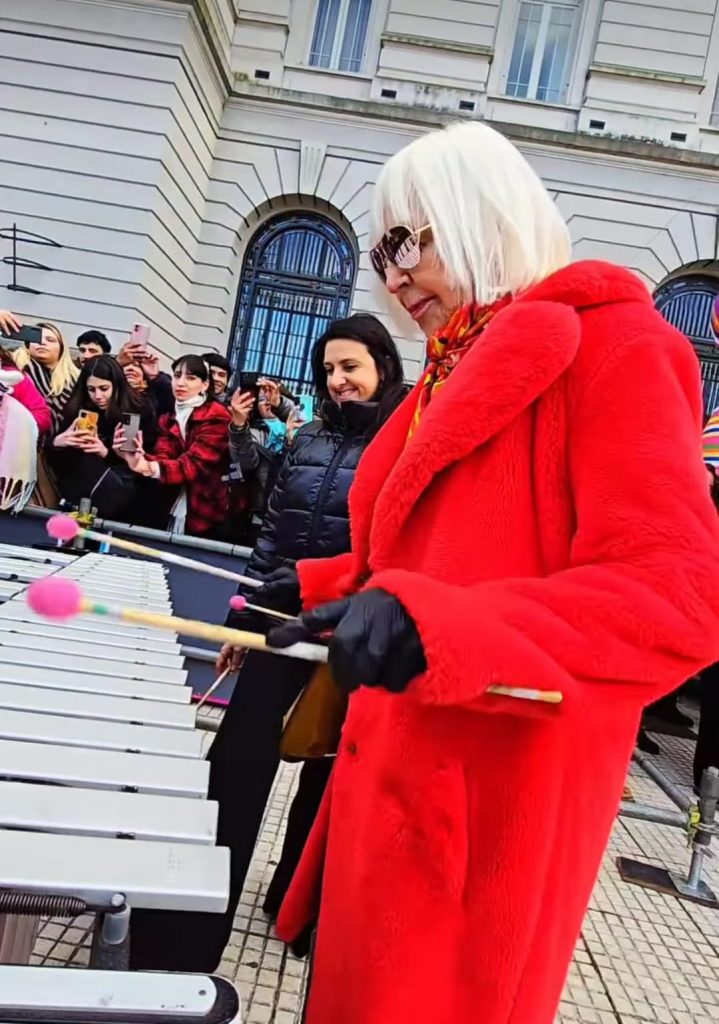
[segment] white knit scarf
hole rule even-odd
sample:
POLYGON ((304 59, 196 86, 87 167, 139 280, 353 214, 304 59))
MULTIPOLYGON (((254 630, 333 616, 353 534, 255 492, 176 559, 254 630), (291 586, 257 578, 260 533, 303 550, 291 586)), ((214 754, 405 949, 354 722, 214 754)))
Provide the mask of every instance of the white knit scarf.
MULTIPOLYGON (((206 400, 206 395, 198 395, 183 402, 175 401, 175 415, 183 441, 185 440, 187 424, 194 410, 204 404, 206 400)), ((173 531, 177 533, 184 533, 188 508, 186 488, 183 486, 173 507, 171 514, 173 518, 173 531)))

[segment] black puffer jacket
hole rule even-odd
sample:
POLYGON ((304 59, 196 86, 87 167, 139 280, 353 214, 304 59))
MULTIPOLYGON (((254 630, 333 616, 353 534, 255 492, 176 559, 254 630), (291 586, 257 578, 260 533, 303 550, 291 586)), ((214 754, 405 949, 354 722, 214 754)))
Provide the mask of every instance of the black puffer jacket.
POLYGON ((346 403, 344 407, 328 402, 323 407, 323 418, 300 429, 281 469, 270 497, 263 526, 248 566, 248 574, 260 579, 281 565, 293 564, 300 559, 330 557, 350 550, 348 496, 357 466, 375 425, 377 406, 373 403, 346 403))

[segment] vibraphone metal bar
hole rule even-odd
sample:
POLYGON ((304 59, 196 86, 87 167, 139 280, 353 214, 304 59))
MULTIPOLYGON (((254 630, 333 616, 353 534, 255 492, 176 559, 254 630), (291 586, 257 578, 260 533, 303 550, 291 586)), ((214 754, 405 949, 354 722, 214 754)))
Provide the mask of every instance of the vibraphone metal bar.
POLYGON ((34 561, 14 559, 0 554, 0 578, 17 580, 28 583, 48 575, 49 570, 55 572, 57 567, 34 561))
POLYGON ((64 834, 41 834, 8 830, 3 833, 0 849, 0 878, 4 889, 33 893, 44 893, 77 898, 94 908, 111 909, 115 897, 119 892, 131 908, 222 912, 226 907, 229 881, 227 851, 214 846, 80 836, 64 834))
MULTIPOLYGON (((81 648, 80 653, 55 650, 59 643, 48 645, 43 637, 30 640, 26 637, 0 632, 0 665, 31 667, 45 666, 49 660, 55 668, 81 673, 166 684, 184 687, 187 682, 187 671, 181 668, 167 667, 160 662, 149 664, 134 659, 131 652, 116 649, 109 651, 100 659, 81 648)), ((4 676, 0 675, 1 681, 7 681, 4 676)))
POLYGON ((41 579, 57 571, 59 567, 71 564, 67 562, 59 563, 55 561, 13 557, 9 552, 11 546, 2 544, 0 548, 0 602, 6 602, 19 595, 24 591, 28 584, 36 580, 41 579))
POLYGON ((24 710, 70 718, 90 719, 99 722, 123 722, 129 724, 159 726, 175 729, 193 729, 195 724, 195 713, 193 708, 164 701, 108 696, 100 694, 84 692, 80 686, 74 691, 0 683, 0 709, 24 710))
POLYGON ((147 699, 165 700, 177 703, 186 703, 185 672, 152 666, 140 673, 133 665, 98 660, 89 656, 66 654, 62 655, 30 650, 26 648, 5 647, 0 639, 0 683, 39 686, 49 686, 54 689, 85 691, 92 693, 131 697, 142 696, 147 699), (46 664, 52 661, 53 669, 52 675, 48 675, 46 664))
POLYGON ((24 782, 44 782, 51 786, 78 787, 134 793, 186 797, 202 800, 207 796, 209 780, 209 763, 196 757, 173 757, 102 750, 48 743, 15 741, 0 739, 0 779, 24 782))
POLYGON ((125 792, 108 792, 97 789, 53 786, 14 781, 0 781, 0 827, 43 833, 55 833, 182 843, 214 844, 217 827, 217 805, 213 802, 125 792))
POLYGON ((202 753, 202 738, 198 730, 178 730, 144 725, 104 722, 100 729, 96 720, 64 719, 55 715, 6 710, 0 714, 0 738, 24 740, 35 743, 63 744, 76 747, 113 751, 122 751, 140 754, 163 755, 173 758, 199 758, 202 753))
POLYGON ((100 971, 86 972, 47 968, 0 966, 0 1019, 8 1024, 24 1024, 31 1021, 58 1022, 69 1024, 144 1024, 151 1020, 159 1024, 180 1019, 189 1024, 240 1024, 240 1000, 234 988, 225 979, 192 975, 134 974, 100 971), (42 986, 38 986, 38 973, 42 969, 42 986))
POLYGON ((4 543, 0 543, 0 556, 8 556, 19 562, 24 561, 44 562, 60 567, 70 564, 76 559, 76 555, 57 549, 49 549, 45 550, 23 547, 4 543))
POLYGON ((57 635, 57 630, 61 629, 70 640, 88 641, 87 633, 93 634, 91 641, 96 644, 100 642, 111 643, 111 638, 125 646, 133 645, 143 650, 146 645, 149 650, 174 653, 179 649, 177 640, 165 631, 153 630, 146 627, 129 625, 126 627, 115 621, 90 618, 78 618, 70 620, 60 627, 55 623, 48 623, 19 601, 12 601, 0 606, 0 623, 7 621, 15 629, 27 624, 47 628, 47 635, 57 635))
MULTIPOLYGON (((35 651, 43 651, 53 655, 67 653, 67 632, 64 627, 56 624, 17 621, 2 617, 0 612, 0 644, 6 647, 30 647, 35 651)), ((145 642, 144 650, 139 652, 127 646, 127 639, 105 633, 101 639, 108 660, 112 662, 122 662, 152 673, 155 667, 182 670, 184 662, 181 646, 177 648, 178 654, 163 651, 164 644, 158 645, 158 651, 149 649, 149 641, 145 642)), ((92 642, 92 635, 82 630, 76 639, 92 642)))

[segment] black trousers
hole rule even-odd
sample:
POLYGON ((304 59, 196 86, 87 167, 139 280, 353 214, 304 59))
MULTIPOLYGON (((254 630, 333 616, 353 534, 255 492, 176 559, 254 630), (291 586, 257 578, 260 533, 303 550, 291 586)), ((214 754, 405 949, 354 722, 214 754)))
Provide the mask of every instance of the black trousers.
POLYGON ((264 910, 269 916, 276 917, 300 860, 306 841, 315 819, 332 769, 333 757, 305 761, 301 768, 298 788, 288 814, 287 827, 281 857, 278 863, 264 901, 264 910))
MULTIPOLYGON (((219 801, 218 845, 231 848, 230 897, 225 914, 140 910, 132 912, 130 969, 210 973, 217 968, 230 937, 234 918, 279 762, 279 747, 283 718, 312 674, 312 664, 250 651, 240 673, 230 703, 208 757, 211 764, 209 798, 219 801)), ((303 764, 300 788, 290 813, 281 864, 281 878, 273 886, 276 898, 281 899, 291 878, 315 816, 331 767, 331 759, 303 764)))
POLYGON ((719 662, 702 672, 700 700, 700 720, 693 769, 695 787, 699 787, 703 771, 709 767, 719 767, 719 662))

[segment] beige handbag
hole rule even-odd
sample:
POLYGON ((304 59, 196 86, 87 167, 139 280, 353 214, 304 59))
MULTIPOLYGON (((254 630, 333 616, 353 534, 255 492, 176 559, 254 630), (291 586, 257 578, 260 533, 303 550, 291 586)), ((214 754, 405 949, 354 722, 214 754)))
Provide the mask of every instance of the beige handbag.
POLYGON ((336 754, 347 709, 347 697, 334 681, 326 664, 320 664, 317 668, 288 713, 285 717, 279 752, 284 761, 294 761, 320 758, 336 754))

